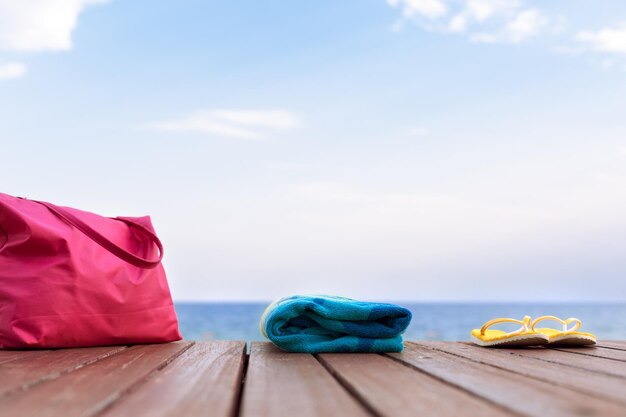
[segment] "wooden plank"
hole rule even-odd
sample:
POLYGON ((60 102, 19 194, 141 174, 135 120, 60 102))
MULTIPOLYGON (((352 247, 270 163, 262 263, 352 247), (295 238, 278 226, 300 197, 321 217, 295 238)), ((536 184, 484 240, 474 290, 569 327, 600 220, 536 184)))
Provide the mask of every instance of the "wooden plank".
MULTIPOLYGON (((456 386, 508 409, 527 416, 557 417, 588 416, 594 415, 622 417, 626 414, 626 406, 575 391, 550 383, 480 363, 447 353, 409 343, 403 352, 389 355, 395 358, 456 386)), ((511 361, 519 359, 512 357, 511 361)))
POLYGON ((242 381, 246 352, 246 342, 228 341, 213 341, 209 342, 198 342, 175 359, 167 366, 152 376, 147 382, 115 402, 102 416, 119 417, 144 415, 153 417, 174 416, 195 416, 228 417, 234 415, 239 397, 242 381))
POLYGON ((333 377, 311 354, 305 354, 284 352, 269 343, 253 343, 252 345, 244 387, 240 416, 245 417, 296 417, 340 416, 361 417, 370 415, 333 377))
POLYGON ((15 360, 29 357, 34 358, 42 356, 48 354, 52 350, 0 350, 0 364, 15 360))
POLYGON ((626 350, 620 350, 608 348, 600 347, 590 347, 588 348, 556 348, 556 350, 583 355, 599 357, 613 360, 626 362, 626 350))
POLYGON ((421 416, 444 417, 469 416, 499 417, 516 415, 477 397, 391 359, 377 354, 320 354, 319 359, 342 383, 352 393, 363 402, 379 416, 386 417, 410 417, 421 416))
POLYGON ((132 387, 142 382, 153 372, 162 367, 191 345, 189 343, 176 343, 134 346, 55 379, 35 386, 25 391, 18 392, 0 399, 0 416, 41 417, 50 417, 54 416, 71 417, 78 416, 85 417, 92 416, 101 411, 132 387))
MULTIPOLYGON (((591 348, 577 349, 572 349, 575 353, 565 350, 558 350, 539 348, 541 349, 512 349, 502 350, 503 352, 548 362, 552 364, 559 364, 579 368, 588 371, 602 373, 622 378, 626 378, 626 362, 622 362, 595 356, 579 354, 578 350, 591 351, 591 348)), ((623 381, 624 389, 621 395, 626 399, 626 381, 623 381)), ((616 352, 621 352, 626 355, 626 351, 613 351, 616 352)))
POLYGON ((593 364, 606 370, 606 362, 597 363, 593 360, 608 362, 608 366, 616 362, 597 358, 589 358, 543 348, 535 349, 487 349, 464 343, 436 342, 420 342, 420 345, 463 357, 473 361, 493 366, 530 377, 591 394, 598 397, 602 397, 626 405, 626 381, 619 376, 593 372, 593 364), (578 363, 583 369, 571 367, 578 363), (595 362, 590 366, 584 363, 588 362, 595 362))
POLYGON ((67 349, 48 351, 32 351, 37 355, 29 355, 27 351, 21 352, 22 356, 0 364, 0 397, 6 395, 15 390, 24 389, 45 381, 56 378, 66 373, 71 372, 93 362, 118 352, 126 348, 124 345, 114 347, 102 347, 67 349))
POLYGON ((599 347, 603 347, 608 348, 620 350, 626 350, 626 341, 621 341, 613 340, 607 341, 599 341, 598 344, 599 347))

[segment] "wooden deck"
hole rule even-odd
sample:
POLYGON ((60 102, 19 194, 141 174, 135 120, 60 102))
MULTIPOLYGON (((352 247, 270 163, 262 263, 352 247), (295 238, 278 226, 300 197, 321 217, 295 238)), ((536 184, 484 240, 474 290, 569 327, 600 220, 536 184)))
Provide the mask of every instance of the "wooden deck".
POLYGON ((285 353, 266 343, 253 343, 248 357, 245 342, 213 341, 122 347, 108 347, 38 351, 0 351, 0 417, 69 416, 177 416, 243 417, 264 416, 348 416, 414 417, 419 416, 607 416, 626 417, 626 341, 601 342, 596 348, 499 350, 479 348, 461 342, 409 342, 402 354, 325 354, 315 355, 285 353))

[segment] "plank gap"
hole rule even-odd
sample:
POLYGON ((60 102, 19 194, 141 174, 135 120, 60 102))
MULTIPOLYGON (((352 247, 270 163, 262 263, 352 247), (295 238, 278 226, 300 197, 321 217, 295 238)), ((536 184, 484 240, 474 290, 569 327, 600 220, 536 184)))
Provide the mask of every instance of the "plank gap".
POLYGON ((389 355, 405 362, 434 376, 438 375, 450 381, 454 385, 472 392, 519 414, 531 416, 537 415, 566 417, 599 415, 621 417, 626 416, 626 409, 623 405, 552 383, 524 375, 447 352, 412 343, 407 346, 406 352, 389 355))
POLYGON ((246 352, 244 356, 244 361, 241 375, 240 379, 239 390, 236 396, 235 405, 232 413, 232 417, 240 417, 241 415, 244 387, 247 375, 250 358, 249 344, 247 344, 246 348, 246 352))
POLYGON ((621 341, 600 341, 596 346, 601 348, 608 349, 624 351, 626 351, 626 344, 621 341))
POLYGON ((350 386, 346 380, 340 375, 323 359, 318 355, 320 354, 315 354, 314 357, 338 383, 345 390, 364 408, 372 415, 376 417, 385 417, 377 412, 361 394, 357 390, 350 386))
MULTIPOLYGON (((389 354, 384 354, 387 358, 391 359, 412 370, 420 373, 439 381, 452 388, 463 392, 493 407, 516 416, 523 417, 527 417, 527 415, 513 409, 492 401, 463 386, 454 383, 433 373, 431 373, 412 364, 389 354)), ((413 342, 407 342, 409 343, 416 344, 413 342)))
POLYGON ((144 376, 138 379, 128 387, 120 391, 113 394, 109 397, 94 405, 92 409, 88 411, 83 415, 87 416, 96 416, 101 414, 114 405, 119 400, 126 396, 131 394, 155 375, 195 344, 195 341, 191 341, 186 344, 185 347, 175 353, 154 369, 144 376))
POLYGON ((305 353, 289 353, 267 342, 253 342, 251 346, 250 358, 244 386, 240 417, 291 417, 295 415, 302 417, 335 416, 372 417, 371 413, 342 386, 313 355, 305 353))
MULTIPOLYGON (((83 360, 59 369, 49 371, 22 383, 3 392, 0 389, 0 398, 4 398, 19 392, 25 391, 46 382, 49 382, 101 360, 108 358, 125 350, 127 346, 110 347, 112 348, 101 354, 88 357, 83 360)), ((66 350, 55 350, 40 351, 47 352, 32 359, 33 361, 55 359, 53 356, 57 353, 62 353, 74 351, 76 349, 66 350)), ((0 367, 15 365, 16 359, 2 363, 0 367)), ((96 347, 91 349, 101 349, 100 347, 96 347)), ((29 378, 23 374, 22 377, 29 378)), ((32 365, 32 361, 28 365, 32 365)))
MULTIPOLYGON (((591 348, 575 348, 571 349, 545 348, 528 349, 520 348, 498 348, 493 350, 499 354, 506 353, 520 357, 545 362, 559 366, 563 366, 589 372, 620 378, 626 378, 626 374, 624 371, 624 364, 625 360, 596 355, 591 355, 589 350, 587 353, 575 351, 576 350, 593 349, 591 348), (546 355, 551 355, 557 352, 565 356, 570 355, 587 356, 589 361, 595 361, 596 365, 601 364, 603 360, 610 360, 614 361, 623 366, 612 369, 612 372, 598 368, 593 368, 589 366, 582 366, 572 362, 565 362, 559 358, 550 358, 550 356, 533 355, 533 353, 542 352, 546 355), (621 369, 622 373, 615 372, 621 369)), ((419 344, 421 346, 456 355, 456 354, 429 344, 419 344)), ((462 344, 475 348, 484 349, 470 343, 462 342, 462 344)), ((470 357, 465 358, 483 363, 470 357)), ((456 356, 465 357, 461 355, 456 356)))
MULTIPOLYGON (((580 351, 574 350, 575 348, 570 349, 566 348, 554 348, 552 349, 561 352, 568 353, 596 358, 598 358, 620 362, 626 362, 626 352, 623 358, 612 357, 607 352, 607 356, 600 354, 592 354, 596 350, 592 351, 585 349, 586 350, 581 349, 580 351)), ((602 347, 596 347, 596 349, 600 349, 609 351, 613 351, 624 352, 617 349, 606 348, 602 347)))
MULTIPOLYGON (((626 389, 619 389, 620 380, 624 376, 573 365, 553 360, 549 360, 536 356, 516 353, 517 349, 495 349, 491 352, 486 348, 479 347, 464 343, 457 344, 477 350, 481 355, 474 355, 470 352, 459 352, 453 348, 439 347, 436 342, 415 343, 416 346, 445 354, 450 355, 485 366, 494 368, 534 380, 552 384, 587 395, 613 402, 622 406, 626 405, 626 389), (550 364, 552 371, 542 374, 543 368, 532 370, 535 363, 542 367, 541 362, 545 362, 550 364), (508 360, 507 355, 514 356, 510 359, 522 361, 518 367, 510 366, 508 360), (493 360, 481 359, 482 353, 488 353, 493 360)), ((540 352, 545 349, 540 348, 530 352, 540 352)), ((520 352, 528 351, 519 348, 520 352)), ((603 358, 593 358, 601 361, 603 358)), ((567 351, 562 353, 568 355, 567 351)))

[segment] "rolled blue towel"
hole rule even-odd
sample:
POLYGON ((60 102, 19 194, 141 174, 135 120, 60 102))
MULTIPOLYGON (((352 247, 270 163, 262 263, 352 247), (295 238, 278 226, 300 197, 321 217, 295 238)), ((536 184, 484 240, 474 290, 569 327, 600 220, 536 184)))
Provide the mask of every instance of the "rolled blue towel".
POLYGON ((412 315, 408 309, 392 304, 362 302, 347 298, 332 296, 302 296, 298 295, 280 299, 267 307, 261 320, 261 333, 278 347, 291 352, 317 353, 326 352, 399 352, 403 350, 402 334, 409 325, 412 315))

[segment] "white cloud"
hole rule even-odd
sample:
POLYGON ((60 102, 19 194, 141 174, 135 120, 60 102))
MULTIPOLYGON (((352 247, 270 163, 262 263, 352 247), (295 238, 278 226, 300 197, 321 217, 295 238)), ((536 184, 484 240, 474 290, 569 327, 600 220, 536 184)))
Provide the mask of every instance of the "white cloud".
POLYGON ((494 20, 514 17, 520 5, 519 1, 515 0, 465 0, 461 5, 456 14, 448 21, 447 26, 448 30, 452 32, 465 32, 469 27, 478 25, 487 24, 492 25, 494 20))
POLYGON ((72 45, 71 35, 76 26, 79 14, 89 5, 103 3, 108 0, 0 0, 0 50, 37 52, 46 51, 58 51, 71 49, 72 45))
POLYGON ((449 22, 448 27, 451 32, 462 32, 466 29, 468 22, 467 16, 463 14, 458 14, 452 18, 449 22))
POLYGON ((447 4, 442 0, 386 0, 391 7, 401 6, 403 15, 408 18, 416 15, 420 15, 430 19, 435 19, 446 15, 448 10, 447 4))
POLYGON ((244 139, 262 139, 273 133, 292 130, 301 127, 302 123, 298 116, 290 111, 280 110, 235 110, 211 109, 195 111, 188 116, 179 119, 153 122, 148 124, 147 127, 155 130, 186 133, 197 133, 244 139))
POLYGON ((520 6, 520 2, 516 0, 467 0, 465 8, 461 13, 465 15, 469 18, 477 22, 484 22, 491 18, 511 13, 516 11, 520 6))
POLYGON ((209 112, 210 116, 232 123, 246 126, 265 127, 278 130, 287 130, 299 127, 300 123, 296 116, 292 113, 288 111, 278 110, 263 111, 253 110, 214 110, 209 112))
POLYGON ((595 32, 587 30, 578 32, 576 36, 576 39, 583 44, 588 46, 592 50, 600 52, 616 53, 621 54, 626 54, 626 25, 622 25, 621 27, 611 28, 605 28, 595 32))
MULTIPOLYGON (((403 6, 404 20, 414 20, 415 17, 423 19, 416 19, 425 29, 451 33, 466 33, 472 41, 485 42, 519 43, 527 40, 539 34, 549 21, 540 10, 533 8, 527 8, 520 0, 462 0, 458 1, 440 0, 434 2, 387 0, 391 6, 403 6)), ((394 31, 402 27, 397 22, 394 26, 394 31)))
POLYGON ((19 62, 7 62, 9 63, 0 64, 0 80, 4 80, 13 79, 21 77, 25 74, 26 70, 26 66, 19 62))
POLYGON ((511 20, 506 25, 506 32, 510 37, 513 42, 520 42, 525 40, 538 34, 542 28, 547 23, 547 19, 536 9, 528 9, 519 13, 511 20))
MULTIPOLYGON (((541 5, 537 0, 387 0, 388 5, 401 9, 403 15, 393 25, 391 29, 396 32, 403 30, 409 23, 414 23, 425 30, 442 33, 465 35, 471 42, 486 43, 519 44, 544 35, 551 35, 555 40, 557 35, 561 45, 552 45, 551 49, 556 53, 572 55, 578 55, 591 52, 619 55, 626 55, 626 22, 620 25, 592 30, 578 30, 569 26, 566 14, 558 13, 549 16, 533 4, 541 5)), ((602 69, 617 68, 626 70, 626 65, 613 61, 602 60, 597 63, 602 69)))
POLYGON ((479 33, 471 35, 470 39, 475 42, 496 43, 521 43, 539 34, 543 28, 547 23, 547 19, 536 9, 527 9, 519 12, 504 25, 503 29, 497 32, 487 33, 479 33))

